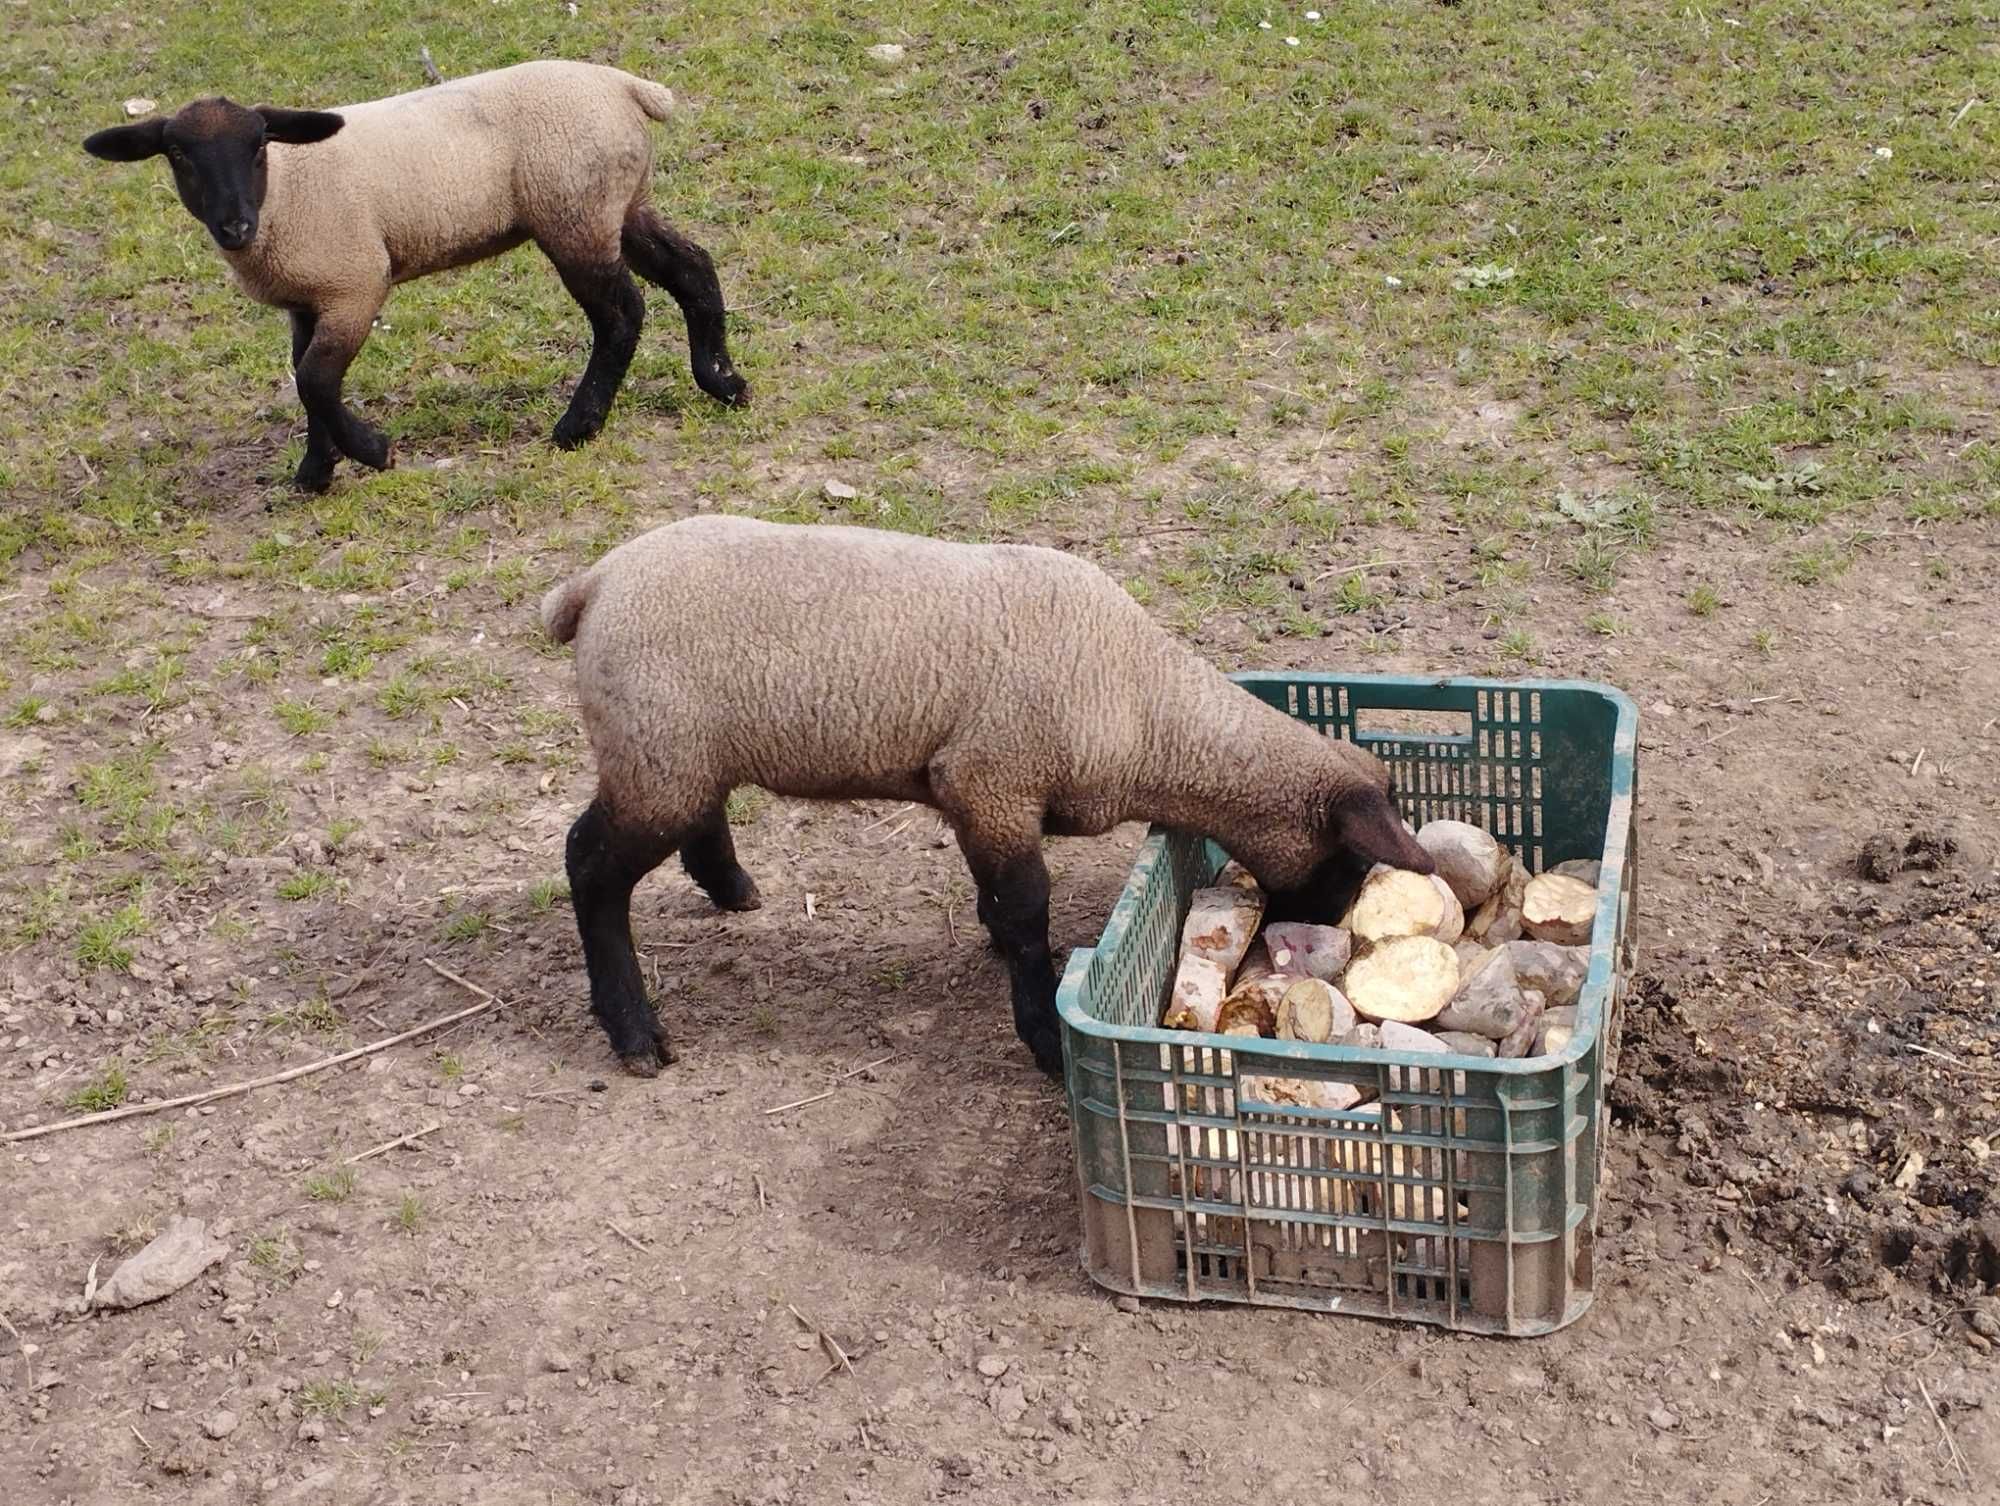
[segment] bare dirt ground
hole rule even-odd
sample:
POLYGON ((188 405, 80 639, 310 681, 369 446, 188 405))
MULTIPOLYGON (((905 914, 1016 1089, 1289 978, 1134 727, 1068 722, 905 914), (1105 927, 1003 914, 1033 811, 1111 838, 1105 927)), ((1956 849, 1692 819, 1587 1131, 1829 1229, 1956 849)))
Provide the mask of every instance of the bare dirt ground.
MULTIPOLYGON (((1998 542, 1971 529, 1878 537, 1816 588, 1774 583, 1754 536, 1725 521, 1673 522, 1615 595, 1622 637, 1587 634, 1588 599, 1553 571, 1530 577, 1544 672, 1612 680, 1641 704, 1642 990, 1627 1025, 1595 1308, 1555 1337, 1490 1342, 1345 1318, 1118 1303, 1083 1277, 1064 1106, 1011 1036, 1000 967, 981 942, 959 858, 924 811, 771 804, 737 833, 768 906, 754 916, 716 916, 674 866, 641 889, 635 924, 682 1059, 655 1083, 619 1076, 589 1016, 567 901, 532 902, 589 787, 565 660, 538 649, 531 607, 467 616, 419 573, 397 589, 438 595, 428 642, 511 675, 510 706, 545 706, 566 765, 384 772, 367 764, 360 712, 322 770, 303 773, 275 725, 205 701, 167 714, 163 786, 255 820, 245 767, 279 769, 297 834, 272 857, 233 858, 140 940, 132 970, 81 972, 67 949, 29 943, 7 958, 0 1122, 45 1122, 110 1057, 149 1063, 134 1103, 262 1074, 472 1003, 426 957, 505 998, 506 1009, 347 1067, 204 1107, 10 1145, 0 1155, 0 1306, 19 1335, 0 1338, 0 1499, 15 1502, 1133 1502, 1225 1494, 1275 1502, 1991 1502, 2000 1465, 2000 1199, 1995 1198, 2000 897, 1995 881, 1998 542), (83 1287, 179 1212, 210 1219, 231 1253, 188 1289, 131 1313, 75 1315, 83 1287), (302 902, 273 897, 286 873, 329 868, 341 885, 302 902), (422 1140, 337 1172, 346 1156, 435 1124, 422 1140), (1683 598, 1692 578, 1714 583, 1721 610, 1693 616, 1683 598), (1775 625, 1768 654, 1743 648, 1745 622, 1775 625), (358 810, 361 830, 334 843, 329 823, 358 810), (452 932, 453 905, 488 918, 452 932)), ((1239 621, 1213 619, 1198 637, 1218 663, 1454 672, 1482 647, 1469 547, 1401 566, 1402 653, 1360 661, 1351 636, 1260 645, 1239 621)), ((61 723, 0 733, 21 870, 48 859, 78 767, 142 728, 74 736, 61 723)), ((1094 939, 1140 834, 1055 846, 1058 945, 1094 939)), ((195 656, 236 653, 255 613, 320 609, 290 588, 167 586, 149 612, 209 614, 195 656)), ((1413 558, 1409 536, 1355 531, 1352 558, 1413 558)), ((645 522, 697 505, 662 471, 645 522)), ((472 694, 438 707, 447 734, 490 714, 472 694)), ((24 603, 50 585, 24 569, 24 603)))

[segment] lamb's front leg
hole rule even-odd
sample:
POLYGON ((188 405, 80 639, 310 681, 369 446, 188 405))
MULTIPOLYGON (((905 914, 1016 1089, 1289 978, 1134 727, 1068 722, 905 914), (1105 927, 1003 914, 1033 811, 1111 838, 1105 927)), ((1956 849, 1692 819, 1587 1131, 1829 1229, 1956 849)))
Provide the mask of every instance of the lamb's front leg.
MULTIPOLYGON (((339 454, 325 423, 308 410, 306 449, 294 475, 295 485, 307 492, 324 492, 330 484, 339 454)), ((292 310, 290 314, 292 341, 291 359, 296 383, 298 371, 315 333, 318 318, 311 310, 292 310)))
POLYGON ((387 292, 385 287, 313 310, 313 329, 296 371, 296 381, 310 426, 316 419, 338 450, 358 462, 380 471, 393 467, 392 446, 384 432, 354 415, 345 405, 342 392, 346 371, 364 343, 387 292))
POLYGON ((1060 1030, 1055 1005, 1057 982, 1048 937, 1050 884, 1037 830, 1013 832, 973 820, 960 826, 960 843, 977 889, 979 910, 995 945, 1008 962, 1015 1029, 1043 1071, 1057 1077, 1063 1070, 1060 1030))

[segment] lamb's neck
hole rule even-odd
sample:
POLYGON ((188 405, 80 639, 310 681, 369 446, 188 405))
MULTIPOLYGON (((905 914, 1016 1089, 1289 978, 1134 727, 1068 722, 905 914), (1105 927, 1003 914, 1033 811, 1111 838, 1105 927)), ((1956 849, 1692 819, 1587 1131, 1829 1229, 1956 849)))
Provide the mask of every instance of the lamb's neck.
POLYGON ((1136 818, 1208 836, 1255 870, 1261 862, 1289 861, 1310 817, 1319 750, 1314 732, 1260 703, 1198 660, 1152 703, 1147 753, 1132 795, 1136 818))

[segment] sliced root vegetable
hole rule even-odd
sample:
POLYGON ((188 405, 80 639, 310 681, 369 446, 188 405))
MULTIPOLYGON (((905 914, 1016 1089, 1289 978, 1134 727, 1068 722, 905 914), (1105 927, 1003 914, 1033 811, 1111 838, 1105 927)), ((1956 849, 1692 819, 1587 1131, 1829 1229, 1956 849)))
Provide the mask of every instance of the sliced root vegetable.
POLYGON ((1258 1034, 1268 1036, 1275 1031, 1278 1005, 1292 981, 1274 973, 1244 981, 1240 979, 1224 1000, 1218 1011, 1217 1028, 1221 1033, 1231 1033, 1231 1027, 1247 1024, 1254 1026, 1258 1034))
POLYGON ((1558 1054, 1565 1050, 1574 1037, 1577 1026, 1577 1006, 1563 1006, 1544 1010, 1532 1052, 1536 1056, 1558 1054))
POLYGON ((1430 875, 1429 879, 1439 894, 1444 914, 1434 933, 1435 938, 1447 945, 1453 945, 1462 937, 1465 918, 1465 912, 1453 891, 1443 878, 1437 875, 1430 875))
POLYGON ((1380 1027, 1372 1023, 1363 1022, 1358 1024, 1338 1041, 1340 1045, 1364 1049, 1379 1049, 1381 1045, 1380 1027))
POLYGON ((1517 1058, 1526 1056, 1530 1053, 1539 1030, 1545 1007, 1544 995, 1534 990, 1526 990, 1523 997, 1527 1005, 1526 1017, 1515 1031, 1500 1042, 1496 1053, 1499 1058, 1517 1058))
POLYGON ((1363 1100, 1362 1090, 1352 1084, 1306 1079, 1262 1076, 1242 1078, 1241 1091, 1245 1097, 1281 1107, 1307 1107, 1338 1111, 1349 1109, 1363 1100))
POLYGON ((1558 945, 1551 943, 1525 940, 1508 943, 1504 950, 1511 959, 1518 979, 1524 989, 1535 989, 1543 994, 1552 1008, 1576 1003, 1588 973, 1589 951, 1587 947, 1558 945))
POLYGON ((1461 974, 1456 993, 1435 1019, 1439 1029, 1465 1032, 1498 1041, 1519 1028, 1526 1011, 1512 956, 1502 947, 1485 952, 1461 974))
POLYGON ((1214 961, 1229 974, 1244 959, 1254 938, 1265 907, 1265 896, 1259 891, 1230 886, 1219 886, 1195 890, 1181 935, 1182 955, 1190 953, 1214 961))
POLYGON ((1456 940, 1463 928, 1463 912, 1448 886, 1430 876, 1393 869, 1378 869, 1363 885, 1351 911, 1350 929, 1357 942, 1379 942, 1399 937, 1418 936, 1441 940, 1446 944, 1456 940))
POLYGON ((1487 954, 1489 950, 1478 942, 1466 937, 1462 937, 1451 945, 1454 953, 1460 962, 1462 975, 1481 957, 1487 954))
POLYGON ((1482 1036, 1460 1031, 1439 1030, 1434 1036, 1453 1053, 1480 1057, 1494 1057, 1497 1051, 1496 1041, 1482 1036))
POLYGON ((1417 843, 1433 856, 1438 872, 1467 913, 1474 910, 1501 889, 1511 873, 1511 857, 1488 832, 1468 823, 1450 820, 1438 820, 1427 823, 1416 835, 1417 843))
POLYGON ((1227 974, 1223 967, 1210 959, 1196 955, 1184 955, 1180 961, 1163 1021, 1164 1028, 1213 1032, 1224 1000, 1228 994, 1227 974))
POLYGON ((1550 873, 1530 880, 1523 894, 1522 929, 1533 939, 1574 946, 1588 943, 1597 907, 1597 890, 1592 886, 1572 877, 1550 873))
POLYGON ((1275 1032, 1279 1038, 1312 1043, 1327 1043, 1345 1036, 1356 1024, 1356 1015, 1348 1000, 1329 983, 1316 977, 1293 980, 1285 989, 1276 1008, 1275 1032))
POLYGON ((1600 882, 1602 866, 1600 859, 1575 859, 1554 865, 1546 871, 1552 875, 1572 877, 1595 888, 1600 882))
POLYGON ((1483 945, 1492 946, 1515 940, 1521 935, 1523 898, 1530 876, 1518 859, 1510 857, 1510 872, 1499 890, 1466 919, 1465 935, 1483 945))
POLYGON ((1375 1021, 1392 1020, 1415 1022, 1431 1019, 1449 1003, 1458 986, 1458 961, 1449 947, 1430 937, 1404 936, 1377 943, 1349 965, 1343 980, 1345 996, 1358 1014, 1375 1021))
POLYGON ((1263 978, 1277 975, 1280 970, 1275 964, 1264 938, 1260 936, 1249 948, 1232 978, 1232 991, 1246 984, 1263 978))
POLYGON ((1349 933, 1335 927, 1297 922, 1273 922, 1265 928, 1261 941, 1267 947, 1275 969, 1292 975, 1319 978, 1329 982, 1337 981, 1351 955, 1352 939, 1349 933))

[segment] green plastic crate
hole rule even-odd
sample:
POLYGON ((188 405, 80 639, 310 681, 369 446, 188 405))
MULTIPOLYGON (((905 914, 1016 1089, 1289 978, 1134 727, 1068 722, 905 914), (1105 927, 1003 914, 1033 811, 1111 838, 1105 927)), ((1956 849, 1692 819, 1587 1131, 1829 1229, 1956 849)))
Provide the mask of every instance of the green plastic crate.
POLYGON ((1604 870, 1576 1036, 1561 1054, 1515 1060, 1403 1053, 1158 1029, 1176 965, 1179 934, 1193 890, 1211 881, 1226 856, 1212 843, 1160 828, 1150 832, 1097 946, 1072 952, 1057 996, 1083 1214, 1083 1261, 1096 1283, 1149 1298, 1247 1303, 1416 1321, 1472 1332, 1533 1336, 1570 1324, 1591 1304, 1606 1081, 1615 1068, 1620 1006, 1635 947, 1636 708, 1615 688, 1579 681, 1438 680, 1274 672, 1231 677, 1269 704, 1373 752, 1392 766, 1406 818, 1467 820, 1489 831, 1536 872, 1571 858, 1600 858, 1604 870), (1261 1103, 1241 1092, 1242 1079, 1268 1074, 1362 1084, 1375 1102, 1343 1113, 1261 1103))

